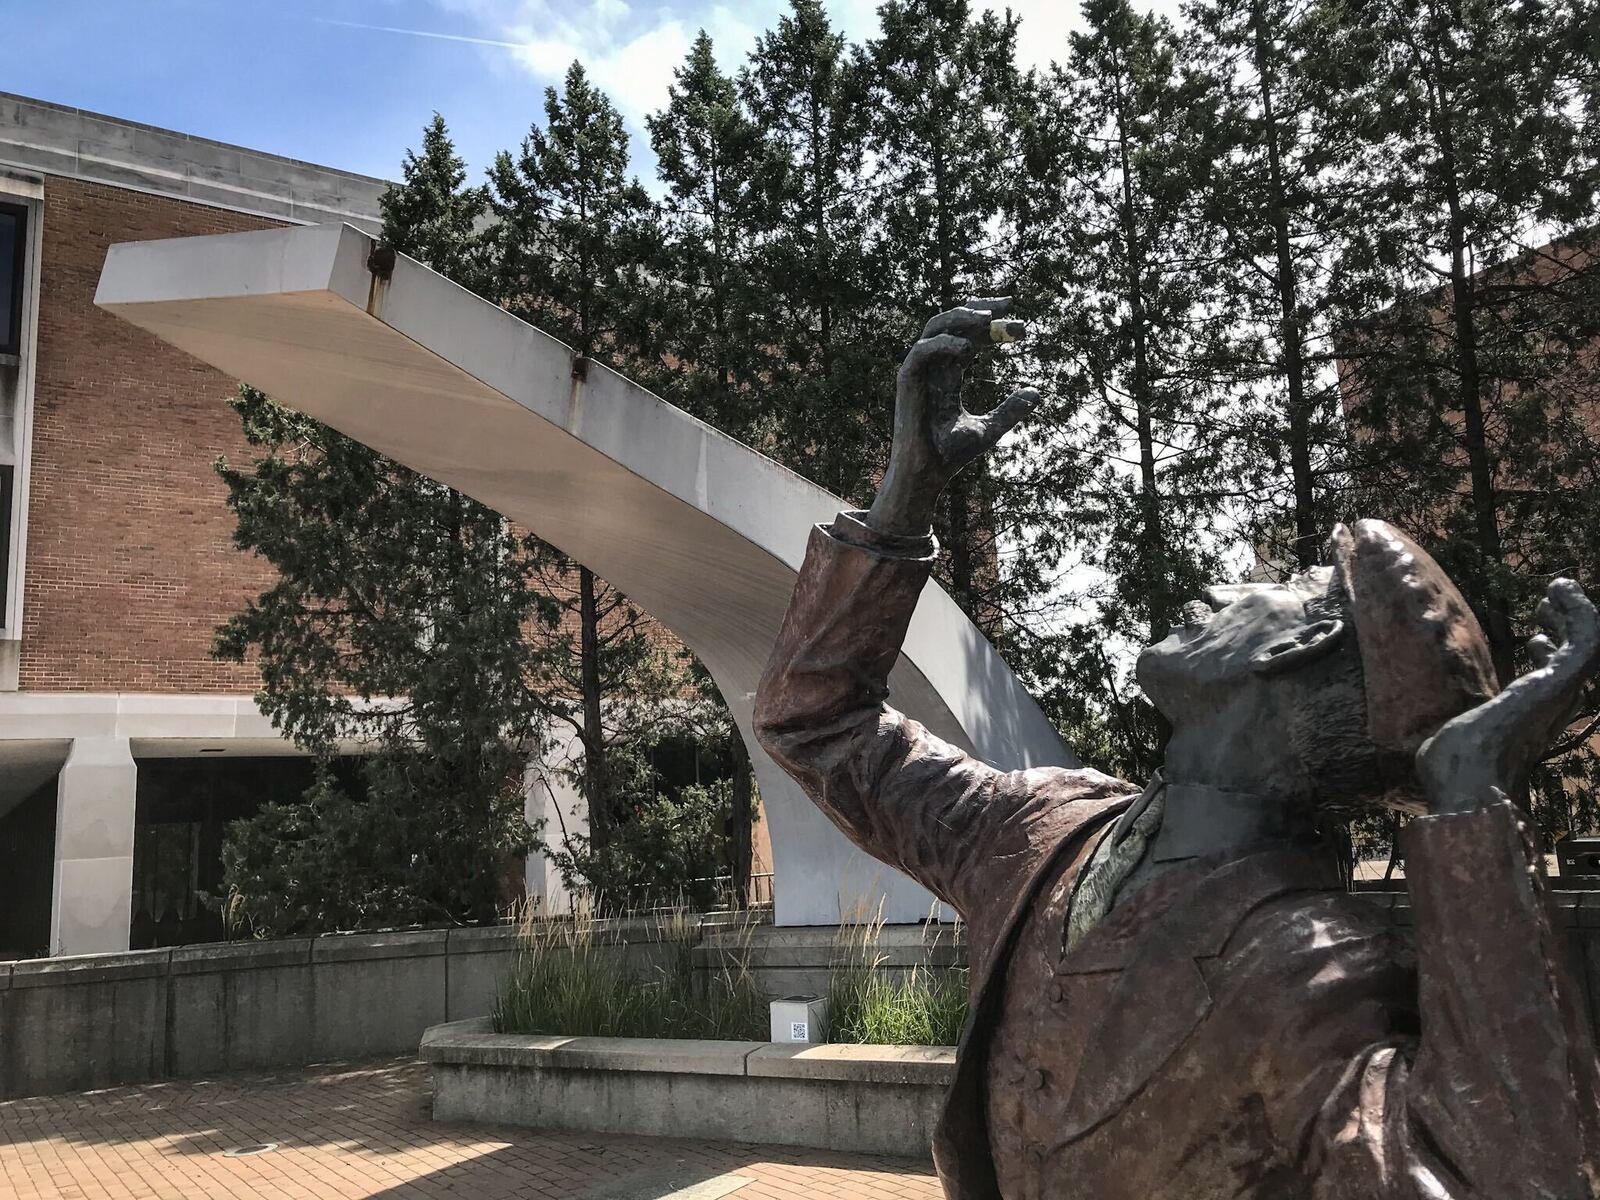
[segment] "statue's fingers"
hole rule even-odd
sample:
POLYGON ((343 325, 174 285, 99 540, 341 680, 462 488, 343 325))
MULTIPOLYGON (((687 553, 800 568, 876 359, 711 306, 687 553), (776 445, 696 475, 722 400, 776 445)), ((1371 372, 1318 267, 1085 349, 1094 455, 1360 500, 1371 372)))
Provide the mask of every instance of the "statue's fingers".
POLYGON ((1025 334, 1027 326, 1024 322, 1016 320, 994 319, 989 323, 989 336, 991 341, 995 343, 1007 343, 1019 340, 1025 334))
POLYGON ((902 364, 901 373, 921 374, 934 362, 962 361, 974 352, 970 339, 951 333, 937 333, 920 339, 911 349, 902 364))
POLYGON ((986 312, 993 318, 1003 317, 1009 312, 1014 302, 1014 298, 1009 296, 986 298, 970 298, 963 303, 965 307, 986 312))
POLYGON ((1593 603, 1575 581, 1558 577, 1550 583, 1535 613, 1536 621, 1562 645, 1572 645, 1574 654, 1586 660, 1594 655, 1600 647, 1600 621, 1593 603))
POLYGON ((998 406, 980 419, 983 424, 986 445, 993 446, 1008 432, 1033 412, 1039 404, 1041 397, 1037 389, 1025 386, 1013 392, 998 406))
POLYGON ((967 306, 941 312, 929 320, 923 331, 923 337, 929 337, 947 334, 965 337, 984 343, 989 341, 987 331, 994 319, 988 310, 967 306))
POLYGON ((1538 670, 1548 665, 1555 652, 1555 644, 1547 635, 1541 634, 1530 639, 1526 647, 1533 669, 1538 670))

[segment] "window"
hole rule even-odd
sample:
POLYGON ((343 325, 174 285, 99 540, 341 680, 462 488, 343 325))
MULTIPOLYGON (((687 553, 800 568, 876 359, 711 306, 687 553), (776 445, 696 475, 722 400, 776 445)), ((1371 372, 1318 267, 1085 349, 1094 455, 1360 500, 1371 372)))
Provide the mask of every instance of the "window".
POLYGON ((0 205, 0 354, 20 354, 26 232, 26 210, 18 206, 0 205))
POLYGON ((8 625, 7 597, 10 579, 10 538, 14 468, 0 463, 0 630, 8 625))

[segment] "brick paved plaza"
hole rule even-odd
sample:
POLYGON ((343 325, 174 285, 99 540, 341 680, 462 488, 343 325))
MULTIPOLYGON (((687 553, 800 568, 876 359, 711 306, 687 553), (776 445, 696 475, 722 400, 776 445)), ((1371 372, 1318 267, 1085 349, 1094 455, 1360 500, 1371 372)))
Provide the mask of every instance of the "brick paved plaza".
POLYGON ((807 1197, 937 1198, 940 1192, 927 1163, 710 1142, 533 1133, 525 1130, 438 1124, 431 1121, 428 1071, 411 1060, 134 1087, 0 1103, 0 1196, 22 1200, 174 1200, 205 1197, 229 1200, 319 1200, 332 1197, 457 1198, 468 1200, 551 1197, 579 1200, 796 1200, 807 1197), (228 1152, 275 1142, 271 1151, 230 1157, 228 1152))

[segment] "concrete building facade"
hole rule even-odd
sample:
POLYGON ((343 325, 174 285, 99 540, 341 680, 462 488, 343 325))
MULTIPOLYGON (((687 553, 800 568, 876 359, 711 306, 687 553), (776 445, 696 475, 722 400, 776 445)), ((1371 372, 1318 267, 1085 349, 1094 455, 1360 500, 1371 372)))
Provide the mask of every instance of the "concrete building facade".
POLYGON ((198 760, 223 758, 254 792, 293 787, 289 747, 254 707, 252 669, 213 661, 208 652, 215 626, 266 582, 268 568, 231 547, 232 520, 212 462, 246 454, 237 419, 223 402, 237 383, 94 307, 95 287, 109 246, 120 241, 232 232, 338 220, 374 230, 386 182, 25 98, 0 93, 0 958, 127 949, 136 919, 135 858, 143 855, 145 902, 179 922, 195 902, 173 875, 192 865, 238 789, 196 780, 230 774, 198 760), (169 822, 136 847, 138 805, 182 792, 214 818, 169 822), (193 763, 147 770, 141 793, 140 763, 193 763))

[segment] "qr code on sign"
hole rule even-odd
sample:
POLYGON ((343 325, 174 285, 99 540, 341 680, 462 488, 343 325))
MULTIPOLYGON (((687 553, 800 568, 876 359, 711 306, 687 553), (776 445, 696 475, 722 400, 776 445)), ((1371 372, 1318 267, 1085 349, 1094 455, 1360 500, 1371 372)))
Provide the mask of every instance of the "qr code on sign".
POLYGON ((808 1023, 804 1022, 791 1022, 791 1040, 800 1042, 809 1040, 809 1030, 808 1023))

